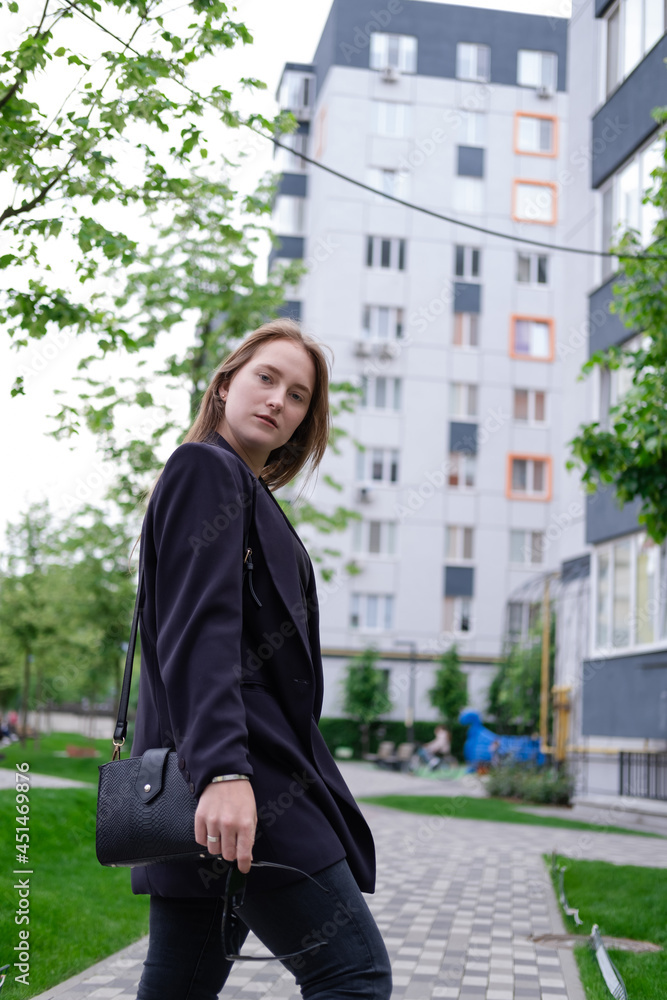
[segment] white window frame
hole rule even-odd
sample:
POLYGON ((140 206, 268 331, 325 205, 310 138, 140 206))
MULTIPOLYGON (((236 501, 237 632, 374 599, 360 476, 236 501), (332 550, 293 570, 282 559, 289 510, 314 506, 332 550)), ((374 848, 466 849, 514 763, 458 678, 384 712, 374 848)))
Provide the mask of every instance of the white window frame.
POLYGON ((546 390, 540 389, 535 389, 519 386, 513 388, 512 411, 512 417, 513 421, 523 427, 533 427, 543 428, 548 425, 547 408, 547 394, 546 390), (525 391, 528 395, 528 418, 524 420, 516 416, 515 395, 519 391, 525 391), (536 409, 536 399, 537 393, 542 393, 544 400, 544 411, 545 415, 544 420, 538 420, 535 415, 536 409))
POLYGON ((366 410, 381 413, 391 412, 396 413, 402 409, 402 378, 393 376, 368 376, 362 375, 362 394, 360 402, 360 407, 366 410), (381 400, 384 395, 385 403, 383 406, 381 400))
POLYGON ((354 553, 372 559, 381 559, 397 556, 397 522, 372 519, 353 522, 352 543, 352 549, 354 553), (376 531, 379 535, 379 548, 376 552, 371 550, 371 537, 376 531), (377 525, 376 529, 372 529, 372 525, 377 525))
MULTIPOLYGON (((601 213, 601 250, 609 250, 610 243, 615 241, 619 231, 626 229, 629 223, 636 222, 642 244, 645 248, 651 241, 651 229, 658 217, 658 213, 654 206, 643 203, 643 198, 656 182, 650 175, 653 159, 657 160, 656 165, 662 165, 661 152, 664 140, 654 134, 651 139, 632 155, 607 181, 601 190, 603 211, 601 213), (623 202, 623 179, 635 171, 639 181, 633 203, 633 208, 636 213, 636 219, 628 219, 623 202)), ((617 258, 603 258, 601 267, 603 279, 608 277, 617 266, 617 258)))
POLYGON ((387 271, 388 270, 405 271, 407 242, 404 238, 377 236, 367 236, 366 240, 365 255, 366 266, 375 269, 387 271), (390 243, 389 252, 389 266, 382 266, 383 243, 390 243), (371 262, 369 264, 369 241, 372 241, 371 262))
POLYGON ((452 340, 452 347, 461 350, 471 350, 475 351, 479 349, 480 335, 479 313, 453 313, 452 340), (460 322, 461 327, 462 343, 458 344, 455 341, 457 326, 460 322), (459 322, 458 317, 462 317, 459 322))
POLYGON ((516 265, 515 276, 515 282, 523 287, 533 287, 537 289, 544 289, 550 287, 549 274, 550 270, 551 258, 549 254, 530 253, 521 251, 517 251, 515 261, 516 265), (519 277, 519 261, 521 258, 529 260, 529 281, 522 281, 519 277), (541 282, 538 280, 539 272, 539 263, 540 259, 546 261, 546 272, 547 282, 541 282))
POLYGON ((454 247, 454 273, 455 277, 465 280, 480 280, 482 268, 481 264, 482 260, 482 253, 481 248, 468 245, 456 244, 454 247), (459 249, 463 251, 463 274, 458 274, 457 267, 459 254, 458 254, 459 249), (477 273, 474 272, 475 254, 477 254, 477 273))
POLYGON ((366 484, 370 486, 382 483, 383 485, 393 487, 400 485, 400 454, 398 449, 370 446, 366 446, 365 451, 357 450, 356 479, 358 483, 366 484), (378 479, 373 477, 374 466, 377 455, 381 456, 382 477, 378 479), (396 469, 396 480, 391 480, 391 472, 394 465, 396 469))
POLYGON ((457 563, 468 565, 474 561, 475 538, 475 530, 473 526, 459 525, 445 525, 445 558, 448 563, 457 563), (470 557, 464 554, 465 550, 466 536, 470 542, 470 557), (450 548, 450 541, 454 541, 450 548))
POLYGON ((374 134, 385 137, 398 138, 404 138, 408 137, 410 125, 410 104, 403 102, 373 100, 371 104, 372 108, 372 123, 371 130, 374 134))
POLYGON ((350 629, 378 632, 394 630, 395 599, 393 594, 379 593, 369 593, 353 592, 350 596, 350 604, 349 625, 350 629), (368 623, 370 601, 377 601, 378 619, 378 624, 372 625, 368 623), (358 620, 355 624, 353 620, 356 617, 358 620))
POLYGON ((519 49, 517 55, 517 86, 535 89, 545 88, 553 92, 557 91, 558 73, 558 57, 557 53, 544 50, 519 49), (537 62, 539 67, 537 77, 530 78, 529 66, 530 57, 541 56, 537 62))
POLYGON ((556 225, 558 220, 558 208, 557 193, 553 183, 546 181, 535 181, 522 178, 515 178, 514 183, 513 202, 513 216, 515 221, 543 225, 556 225), (547 218, 545 212, 547 208, 551 211, 547 218))
MULTIPOLYGON (((405 200, 409 193, 409 175, 407 171, 393 168, 375 167, 368 167, 366 175, 366 183, 377 190, 405 200)), ((377 203, 386 203, 386 199, 380 194, 373 194, 373 200, 377 203)))
POLYGON ((443 630, 446 634, 458 635, 465 637, 471 637, 474 633, 475 622, 474 615, 474 598, 471 596, 450 596, 443 596, 442 614, 443 630), (448 605, 450 601, 453 611, 452 616, 454 625, 451 629, 447 627, 447 621, 448 615, 447 611, 448 605), (470 627, 466 630, 460 627, 465 614, 467 615, 470 627))
POLYGON ((373 32, 370 35, 370 47, 369 66, 372 69, 381 71, 392 67, 402 73, 413 74, 417 72, 417 40, 415 36, 408 35, 373 32))
POLYGON ((450 451, 447 466, 447 490, 464 493, 475 491, 477 484, 477 455, 467 452, 454 452, 450 451), (458 477, 458 483, 452 483, 451 479, 454 474, 458 477))
POLYGON ((400 307, 375 305, 363 305, 362 310, 362 331, 364 339, 374 342, 386 343, 392 341, 399 341, 403 338, 404 326, 404 310, 400 307))
POLYGON ((544 565, 544 561, 546 537, 544 531, 529 529, 510 529, 509 546, 509 559, 510 565, 526 568, 539 568, 544 565), (517 560, 511 558, 517 536, 521 536, 520 548, 523 554, 523 559, 517 560), (537 553, 539 557, 536 561, 532 558, 535 551, 534 544, 536 536, 538 538, 537 553))
POLYGON ((594 548, 592 562, 592 579, 590 613, 590 656, 624 656, 637 652, 649 652, 667 649, 667 570, 667 541, 657 547, 657 566, 655 580, 656 596, 653 601, 654 615, 654 634, 659 637, 650 642, 637 642, 639 614, 651 614, 651 609, 637 609, 637 565, 639 553, 647 536, 645 530, 632 534, 618 537, 594 548), (613 644, 613 619, 615 546, 630 541, 630 580, 628 632, 629 642, 623 646, 613 644), (597 616, 599 585, 599 558, 604 552, 609 558, 609 582, 605 612, 609 641, 607 645, 597 644, 598 620, 597 616), (661 622, 666 623, 664 637, 659 636, 661 622))
POLYGON ((557 123, 555 117, 546 115, 522 113, 516 117, 516 150, 519 155, 534 155, 538 156, 551 157, 555 156, 556 152, 557 123), (521 135, 522 127, 528 122, 535 122, 539 125, 538 132, 538 144, 535 146, 521 145, 521 135), (541 138, 541 127, 544 123, 548 123, 551 127, 551 142, 548 148, 544 149, 539 145, 541 138))
POLYGON ((531 626, 536 624, 535 618, 538 622, 541 612, 541 602, 512 601, 508 601, 507 606, 506 634, 511 642, 524 642, 528 639, 531 626), (521 619, 520 628, 519 632, 511 630, 511 606, 520 607, 521 611, 520 615, 521 619))
POLYGON ((287 235, 302 236, 306 230, 306 199, 301 196, 279 194, 276 199, 272 216, 272 223, 277 235, 287 235))
MULTIPOLYGON (((602 427, 608 429, 611 423, 611 409, 619 405, 632 386, 632 376, 635 369, 630 367, 629 363, 625 361, 620 368, 614 369, 603 367, 599 368, 598 419, 602 427)), ((649 337, 640 333, 631 337, 621 345, 625 353, 634 353, 643 345, 648 346, 649 337)))
POLYGON ((459 212, 475 215, 484 214, 485 192, 484 178, 473 177, 464 175, 456 175, 453 179, 453 201, 459 212))
POLYGON ((456 110, 460 118, 461 133, 459 137, 459 145, 482 147, 486 145, 487 123, 487 117, 486 112, 466 110, 456 110))
POLYGON ((479 416, 479 398, 478 385, 473 383, 466 383, 452 382, 449 386, 449 411, 450 417, 464 419, 473 418, 479 416))
POLYGON ((664 3, 656 2, 655 9, 660 11, 661 16, 656 23, 657 29, 653 35, 648 34, 648 25, 647 11, 649 0, 620 0, 605 12, 604 18, 603 49, 604 57, 602 61, 601 100, 605 101, 633 71, 649 51, 654 47, 664 34, 667 27, 667 11, 664 3), (617 70, 616 77, 612 82, 609 78, 610 58, 610 23, 613 17, 618 17, 618 26, 616 34, 617 49, 615 53, 617 70), (631 42, 628 27, 636 31, 639 20, 639 24, 636 39, 637 48, 633 59, 624 47, 631 42), (633 1, 640 11, 628 9, 633 1))
POLYGON ((313 102, 316 75, 295 70, 286 70, 282 79, 279 96, 279 102, 281 109, 287 109, 294 112, 310 110, 313 102))
POLYGON ((512 455, 511 459, 510 478, 509 486, 511 499, 518 499, 533 498, 546 500, 550 492, 550 483, 551 469, 548 455, 541 458, 524 458, 520 455, 512 455), (523 461, 527 462, 526 491, 521 491, 515 490, 513 486, 513 465, 515 461, 523 461), (538 461, 544 465, 544 484, 545 488, 542 492, 534 490, 535 470, 535 466, 538 461))
POLYGON ((456 50, 456 79, 467 80, 475 82, 489 82, 490 76, 491 48, 487 45, 469 42, 458 42, 456 50))

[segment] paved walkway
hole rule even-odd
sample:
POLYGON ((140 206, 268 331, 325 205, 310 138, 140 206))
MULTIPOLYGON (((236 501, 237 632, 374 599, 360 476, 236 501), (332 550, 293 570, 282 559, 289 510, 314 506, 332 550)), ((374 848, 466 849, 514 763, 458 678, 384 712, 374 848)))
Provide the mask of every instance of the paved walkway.
MULTIPOLYGON (((531 938, 563 929, 543 857, 553 849, 572 857, 606 860, 618 863, 667 867, 667 851, 664 841, 631 836, 456 819, 456 801, 452 800, 451 816, 421 816, 364 804, 363 808, 374 832, 378 853, 378 881, 376 894, 367 898, 392 956, 395 1000, 585 1000, 572 953, 540 945, 531 938)), ((76 977, 40 995, 37 1000, 134 1000, 147 944, 146 937, 76 977)), ((257 963, 250 968, 238 962, 221 995, 226 1000, 301 1000, 292 978, 277 962, 257 963)), ((352 764, 343 764, 341 769, 355 795, 378 795, 404 791, 474 795, 473 782, 434 782, 352 764)), ((249 953, 262 947, 251 935, 245 947, 249 953)))

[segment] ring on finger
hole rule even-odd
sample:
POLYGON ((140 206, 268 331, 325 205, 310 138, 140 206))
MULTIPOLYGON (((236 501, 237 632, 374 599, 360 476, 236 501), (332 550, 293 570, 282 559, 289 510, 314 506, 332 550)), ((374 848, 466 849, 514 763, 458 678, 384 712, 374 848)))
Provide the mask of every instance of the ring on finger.
POLYGON ((215 836, 215 837, 208 835, 207 836, 207 841, 210 842, 217 842, 220 838, 219 836, 215 836))

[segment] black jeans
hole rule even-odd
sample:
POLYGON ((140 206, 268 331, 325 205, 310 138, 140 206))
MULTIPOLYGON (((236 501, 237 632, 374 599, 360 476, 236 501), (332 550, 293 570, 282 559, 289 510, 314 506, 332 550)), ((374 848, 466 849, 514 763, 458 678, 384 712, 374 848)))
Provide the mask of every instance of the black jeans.
MULTIPOLYGON (((392 987, 390 961, 379 931, 345 859, 317 873, 314 877, 330 891, 327 895, 307 878, 278 889, 249 894, 238 912, 247 928, 253 931, 273 954, 291 954, 320 940, 324 946, 281 963, 293 974, 305 1000, 349 1000, 362 997, 366 1000, 389 1000, 392 987)), ((216 1000, 234 964, 224 959, 221 931, 223 899, 171 898, 152 896, 150 903, 150 928, 149 947, 136 1000, 216 1000)))

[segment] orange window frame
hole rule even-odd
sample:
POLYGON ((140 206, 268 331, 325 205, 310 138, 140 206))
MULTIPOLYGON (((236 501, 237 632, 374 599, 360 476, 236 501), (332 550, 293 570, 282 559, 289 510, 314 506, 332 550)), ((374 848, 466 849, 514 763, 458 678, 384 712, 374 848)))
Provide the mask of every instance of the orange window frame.
POLYGON ((545 225, 555 225, 557 221, 558 209, 558 187, 555 182, 534 180, 535 179, 513 178, 512 207, 512 220, 523 223, 545 225), (528 219, 517 215, 518 185, 531 185, 551 189, 553 193, 553 214, 551 220, 528 219))
POLYGON ((551 456, 542 454, 537 454, 515 453, 511 452, 508 456, 506 479, 506 498, 513 500, 524 500, 542 502, 549 502, 552 498, 552 460, 551 456), (536 461, 546 462, 547 482, 547 487, 544 494, 536 495, 517 493, 512 490, 512 464, 515 459, 519 460, 536 461))
POLYGON ((509 354, 511 358, 522 360, 545 362, 553 362, 555 355, 555 332, 554 319, 542 316, 533 316, 521 314, 512 314, 510 320, 510 333, 509 354), (517 353, 514 348, 515 340, 515 329, 517 321, 524 321, 542 323, 548 325, 549 335, 549 355, 546 357, 522 354, 517 353))
POLYGON ((558 128, 558 117, 542 113, 537 113, 521 111, 516 111, 514 118, 514 130, 513 145, 515 154, 535 156, 545 158, 553 158, 557 157, 558 153, 559 133, 558 128), (533 118, 552 121, 553 125, 553 148, 551 152, 543 152, 526 150, 519 147, 519 118, 533 118))

